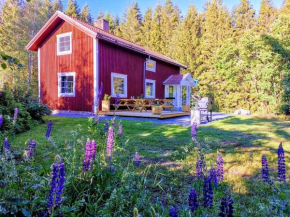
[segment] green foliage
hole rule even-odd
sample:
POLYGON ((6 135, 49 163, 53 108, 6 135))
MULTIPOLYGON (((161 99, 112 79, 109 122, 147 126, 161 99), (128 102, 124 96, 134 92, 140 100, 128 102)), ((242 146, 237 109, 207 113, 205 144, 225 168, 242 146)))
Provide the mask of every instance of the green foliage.
POLYGON ((3 126, 2 124, 1 131, 3 132, 5 131, 18 133, 26 131, 30 129, 32 124, 31 117, 29 113, 25 107, 20 103, 16 102, 14 98, 12 93, 8 91, 1 91, 2 95, 0 97, 0 114, 2 114, 4 119, 3 126), (13 124, 14 110, 16 108, 18 108, 18 115, 17 120, 15 124, 13 124))
POLYGON ((111 96, 107 94, 104 94, 104 96, 103 100, 106 101, 110 100, 111 98, 111 96))
POLYGON ((66 14, 72 16, 70 17, 78 18, 80 15, 80 10, 76 0, 69 0, 68 2, 68 6, 66 10, 65 11, 66 14))

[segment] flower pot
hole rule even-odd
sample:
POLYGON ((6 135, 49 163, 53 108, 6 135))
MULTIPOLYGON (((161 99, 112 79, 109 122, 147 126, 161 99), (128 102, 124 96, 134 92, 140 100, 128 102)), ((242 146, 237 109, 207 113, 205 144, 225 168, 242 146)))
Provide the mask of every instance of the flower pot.
POLYGON ((103 100, 102 103, 102 111, 106 112, 110 112, 110 100, 103 100))
POLYGON ((188 105, 183 105, 182 107, 182 111, 185 112, 189 112, 190 110, 190 106, 188 105))
POLYGON ((152 106, 152 114, 157 115, 161 115, 162 114, 162 110, 163 110, 162 106, 152 106))

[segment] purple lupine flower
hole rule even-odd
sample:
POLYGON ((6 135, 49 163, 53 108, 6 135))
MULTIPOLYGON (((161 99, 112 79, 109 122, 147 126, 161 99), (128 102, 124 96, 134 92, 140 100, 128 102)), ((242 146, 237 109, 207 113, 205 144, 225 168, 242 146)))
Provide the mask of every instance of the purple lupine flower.
POLYGON ((108 133, 107 139, 106 154, 106 159, 110 161, 112 156, 113 149, 114 139, 114 132, 112 127, 110 127, 108 133))
POLYGON ((59 169, 59 173, 57 183, 56 195, 55 200, 55 204, 57 208, 60 204, 62 199, 61 200, 61 196, 63 192, 65 180, 65 167, 63 162, 62 159, 58 165, 59 169))
POLYGON ((100 123, 100 117, 98 113, 97 113, 95 117, 95 122, 96 124, 100 123))
POLYGON ((119 122, 118 136, 121 137, 123 136, 123 127, 121 122, 119 122))
POLYGON ((119 104, 120 98, 120 96, 117 92, 115 100, 115 105, 117 106, 119 104))
POLYGON ((93 165, 95 160, 96 154, 97 145, 95 140, 92 140, 91 145, 90 159, 89 164, 89 170, 93 169, 93 165))
POLYGON ((196 140, 197 138, 197 124, 195 121, 192 125, 191 130, 191 136, 193 140, 196 140))
POLYGON ((14 111, 14 117, 13 124, 15 125, 17 120, 18 112, 18 108, 15 108, 14 111))
POLYGON ((51 177, 52 175, 51 181, 51 185, 50 183, 51 188, 49 192, 48 202, 47 206, 49 209, 53 207, 57 207, 60 206, 61 200, 61 196, 63 192, 65 180, 65 168, 64 164, 62 160, 58 155, 57 157, 59 158, 59 162, 54 162, 54 164, 52 166, 52 170, 51 177))
POLYGON ((109 126, 108 120, 105 120, 104 125, 104 131, 107 132, 108 132, 109 126))
POLYGON ((196 211, 198 209, 199 205, 197 200, 198 198, 197 199, 197 194, 194 188, 193 187, 190 191, 188 199, 189 207, 191 211, 192 212, 196 211))
POLYGON ((134 163, 135 166, 139 167, 140 165, 140 156, 138 152, 135 152, 134 163))
POLYGON ((10 146, 9 145, 8 138, 5 138, 4 141, 4 150, 9 150, 10 146))
POLYGON ((0 115, 0 129, 4 121, 3 116, 4 115, 0 115))
POLYGON ((213 191, 211 183, 211 180, 209 176, 208 176, 204 178, 203 193, 204 199, 203 197, 204 207, 209 207, 207 206, 212 207, 213 205, 213 191))
POLYGON ((116 120, 115 116, 112 120, 112 126, 115 130, 116 126, 116 120))
POLYGON ((101 100, 103 92, 103 87, 104 89, 103 83, 101 83, 98 94, 97 98, 98 97, 97 101, 98 100, 97 104, 98 102, 98 109, 99 111, 99 107, 101 100))
POLYGON ((35 140, 31 140, 29 144, 28 149, 27 156, 30 158, 34 157, 36 152, 36 141, 35 140))
POLYGON ((49 193, 48 202, 47 206, 49 207, 47 208, 52 208, 54 206, 55 202, 55 194, 57 186, 58 172, 59 171, 58 164, 56 161, 52 166, 51 181, 50 185, 51 187, 49 193))
POLYGON ((269 172, 267 159, 265 155, 263 155, 262 158, 262 173, 261 175, 263 180, 267 182, 268 180, 269 182, 269 172))
POLYGON ((216 187, 218 185, 218 181, 216 171, 216 169, 211 165, 210 171, 209 172, 211 183, 215 185, 216 187))
POLYGON ((217 178, 218 182, 220 182, 224 180, 224 176, 223 163, 224 163, 223 160, 221 153, 218 153, 217 160, 217 166, 216 170, 217 178))
POLYGON ((176 207, 172 207, 169 212, 169 216, 172 217, 178 217, 178 211, 176 207))
POLYGON ((198 179, 202 178, 203 176, 203 169, 202 160, 201 159, 197 159, 196 166, 196 175, 198 179))
POLYGON ((230 193, 228 196, 226 195, 222 198, 220 207, 220 211, 219 216, 222 217, 233 217, 233 205, 234 201, 232 199, 230 193))
POLYGON ((285 161, 285 157, 284 150, 281 142, 277 151, 278 157, 278 171, 279 181, 282 182, 286 182, 286 174, 285 161))
POLYGON ((52 128, 52 123, 49 119, 49 121, 47 125, 47 130, 45 135, 46 139, 50 138, 50 136, 52 128))
POLYGON ((86 145, 84 158, 82 171, 85 172, 89 170, 90 161, 91 149, 92 149, 91 146, 91 142, 88 138, 86 145))

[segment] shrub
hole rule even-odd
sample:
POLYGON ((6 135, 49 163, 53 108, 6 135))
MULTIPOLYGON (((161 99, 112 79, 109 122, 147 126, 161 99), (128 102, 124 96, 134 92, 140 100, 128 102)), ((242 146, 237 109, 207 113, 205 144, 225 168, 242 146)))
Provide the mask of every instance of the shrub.
POLYGON ((26 109, 21 103, 17 103, 13 95, 10 91, 2 91, 0 95, 0 112, 3 116, 4 121, 2 126, 0 130, 3 131, 9 131, 13 130, 16 133, 20 133, 28 130, 31 128, 32 122, 31 117, 29 113, 26 109), (13 122, 14 110, 16 108, 18 108, 18 113, 17 120, 14 126, 13 122))
POLYGON ((43 120, 42 117, 51 114, 51 111, 49 107, 43 104, 39 104, 37 100, 34 100, 24 106, 26 107, 28 112, 29 112, 31 117, 35 120, 41 121, 43 120))

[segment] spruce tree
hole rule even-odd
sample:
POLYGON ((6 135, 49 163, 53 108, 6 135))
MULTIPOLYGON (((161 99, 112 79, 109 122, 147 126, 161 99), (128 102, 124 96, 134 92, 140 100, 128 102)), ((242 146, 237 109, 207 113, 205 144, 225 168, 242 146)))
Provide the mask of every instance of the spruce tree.
POLYGON ((108 10, 103 18, 109 22, 109 24, 110 32, 113 33, 118 25, 118 20, 117 23, 114 17, 113 17, 109 11, 108 10))
POLYGON ((255 11, 249 1, 250 0, 240 0, 240 1, 239 5, 235 6, 234 10, 233 17, 232 17, 235 28, 235 35, 239 37, 240 36, 247 30, 251 29, 255 26, 256 22, 255 17, 255 11))
POLYGON ((284 14, 290 14, 290 0, 284 0, 281 10, 281 13, 284 14))
POLYGON ((278 18, 278 11, 273 5, 272 0, 262 0, 261 2, 259 14, 258 21, 258 31, 262 33, 269 33, 271 24, 278 18))
POLYGON ((153 13, 151 8, 148 8, 146 12, 145 11, 144 19, 142 23, 142 29, 141 27, 143 37, 141 39, 141 45, 148 47, 152 47, 153 46, 152 39, 152 27, 153 13))
POLYGON ((92 24, 93 23, 93 19, 91 15, 89 7, 87 3, 86 2, 82 9, 80 15, 80 19, 85 22, 92 24))
POLYGON ((102 9, 101 9, 98 14, 97 19, 101 19, 105 17, 104 16, 102 9))
POLYGON ((76 1, 77 0, 68 0, 68 6, 65 12, 68 15, 72 17, 77 18, 79 17, 80 13, 79 7, 76 1))
POLYGON ((141 41, 142 36, 141 29, 142 15, 140 11, 140 9, 137 3, 136 2, 132 2, 127 8, 126 11, 123 16, 123 19, 120 25, 119 32, 120 36, 123 37, 123 38, 136 43, 140 43, 141 41))
POLYGON ((149 48, 157 52, 161 52, 163 50, 160 48, 165 46, 161 45, 162 41, 161 23, 161 16, 162 6, 159 4, 158 4, 155 9, 154 15, 153 16, 151 32, 150 34, 152 38, 151 37, 152 43, 151 41, 150 46, 149 48))
POLYGON ((58 11, 63 11, 63 5, 62 0, 54 0, 52 8, 52 11, 55 11, 53 12, 58 11))

